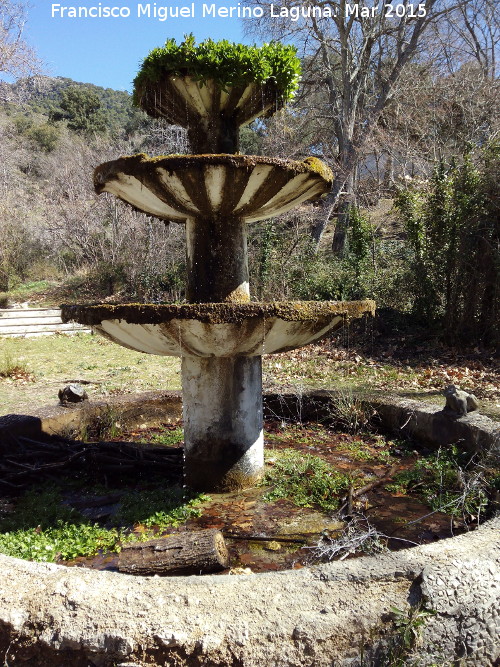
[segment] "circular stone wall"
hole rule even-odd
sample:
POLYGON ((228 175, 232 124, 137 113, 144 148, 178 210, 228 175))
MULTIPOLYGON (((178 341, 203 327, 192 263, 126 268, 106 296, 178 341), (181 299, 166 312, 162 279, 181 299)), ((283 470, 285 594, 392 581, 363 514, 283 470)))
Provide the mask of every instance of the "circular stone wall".
MULTIPOLYGON (((500 658, 500 518, 496 517, 468 534, 412 549, 286 572, 247 575, 162 578, 140 577, 22 561, 0 555, 0 655, 6 665, 79 666, 185 665, 292 666, 386 665, 398 641, 401 625, 395 622, 394 608, 399 610, 418 637, 416 651, 419 665, 456 664, 484 667, 497 665, 500 658)), ((25 428, 55 432, 57 420, 77 424, 79 415, 89 419, 94 411, 103 411, 109 402, 68 409, 58 408, 30 418, 0 417, 0 437, 6 430, 22 432, 25 428)), ((125 420, 148 423, 156 412, 173 416, 180 411, 180 398, 172 394, 156 394, 141 398, 136 396, 111 400, 113 410, 121 404, 125 420)), ((407 426, 440 418, 439 408, 394 401, 382 403, 394 423, 407 426), (387 405, 401 411, 400 419, 387 405)), ((469 416, 460 420, 464 434, 468 430, 473 447, 499 448, 499 427, 485 417, 469 416)), ((315 394, 317 407, 329 394, 315 394)))

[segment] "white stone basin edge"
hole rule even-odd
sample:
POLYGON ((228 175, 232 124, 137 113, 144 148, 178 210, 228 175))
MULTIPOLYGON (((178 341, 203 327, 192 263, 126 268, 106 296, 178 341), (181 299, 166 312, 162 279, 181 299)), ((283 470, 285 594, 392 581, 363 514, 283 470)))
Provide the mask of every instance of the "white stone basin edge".
POLYGON ((253 356, 282 352, 306 345, 339 328, 347 321, 367 313, 373 314, 375 302, 368 300, 357 302, 286 302, 271 304, 192 304, 163 306, 135 304, 116 306, 62 306, 63 319, 91 324, 97 332, 116 343, 133 350, 154 355, 216 357, 253 356))

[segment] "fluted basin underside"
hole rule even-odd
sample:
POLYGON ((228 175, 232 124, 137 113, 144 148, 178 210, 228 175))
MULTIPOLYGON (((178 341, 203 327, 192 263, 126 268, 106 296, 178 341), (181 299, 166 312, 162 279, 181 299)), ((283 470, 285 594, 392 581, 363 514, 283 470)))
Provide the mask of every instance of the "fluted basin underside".
POLYGON ((137 96, 140 105, 150 116, 168 119, 171 123, 185 127, 204 124, 207 119, 221 114, 229 118, 234 117, 238 126, 249 123, 257 117, 269 115, 283 106, 283 101, 277 86, 273 80, 263 83, 254 82, 238 86, 231 86, 226 90, 214 81, 209 79, 202 84, 195 77, 166 75, 153 84, 140 86, 137 96))
POLYGON ((150 354, 185 357, 193 356, 206 357, 261 356, 265 354, 282 352, 306 345, 335 330, 351 319, 374 313, 375 303, 370 300, 351 302, 276 302, 272 303, 159 305, 147 304, 93 305, 89 306, 73 305, 62 306, 63 321, 74 321, 94 327, 101 334, 114 342, 131 349, 150 354))
POLYGON ((329 191, 334 177, 329 168, 316 158, 308 158, 302 162, 254 156, 224 154, 183 156, 163 156, 152 158, 142 154, 120 158, 100 165, 95 171, 94 182, 97 193, 109 192, 142 211, 168 221, 185 222, 189 219, 214 218, 239 219, 250 223, 283 213, 307 200, 313 199, 329 191))

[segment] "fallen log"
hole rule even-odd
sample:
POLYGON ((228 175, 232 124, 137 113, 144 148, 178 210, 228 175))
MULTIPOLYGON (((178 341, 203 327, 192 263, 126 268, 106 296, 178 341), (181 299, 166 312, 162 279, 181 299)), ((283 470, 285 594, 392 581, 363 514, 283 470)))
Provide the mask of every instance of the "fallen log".
POLYGON ((229 564, 229 556, 222 532, 211 529, 175 534, 165 538, 151 540, 146 542, 127 544, 123 546, 118 559, 118 570, 123 573, 139 575, 178 575, 201 574, 219 571, 227 568, 229 564))

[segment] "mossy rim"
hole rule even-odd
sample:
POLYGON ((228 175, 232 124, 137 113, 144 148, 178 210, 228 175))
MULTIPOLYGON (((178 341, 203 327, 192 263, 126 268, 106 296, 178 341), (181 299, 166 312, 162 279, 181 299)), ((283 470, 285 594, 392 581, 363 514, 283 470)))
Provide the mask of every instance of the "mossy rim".
POLYGON ((241 87, 253 83, 275 85, 277 97, 283 102, 291 99, 298 87, 301 73, 301 66, 296 47, 273 41, 259 46, 255 45, 251 46, 225 40, 215 41, 210 38, 196 45, 194 36, 190 34, 178 45, 174 39, 168 39, 163 47, 154 48, 144 60, 134 82, 133 104, 141 107, 141 100, 145 90, 167 76, 189 76, 203 83, 210 79, 214 81, 225 90, 231 87, 241 87))
POLYGON ((337 302, 293 301, 262 303, 255 302, 239 304, 229 303, 181 304, 143 304, 139 303, 121 304, 91 304, 87 305, 71 304, 61 304, 61 315, 63 322, 73 321, 90 326, 97 326, 106 320, 124 320, 131 324, 160 324, 175 319, 192 320, 212 324, 220 324, 241 323, 244 319, 257 318, 263 319, 276 318, 291 322, 302 322, 315 321, 340 315, 347 321, 360 317, 365 314, 375 315, 375 303, 372 299, 349 302, 337 302))
POLYGON ((334 179, 333 173, 329 167, 317 157, 309 157, 301 161, 261 156, 223 154, 182 155, 175 154, 151 157, 143 153, 134 155, 126 156, 99 165, 94 172, 94 183, 97 193, 101 192, 107 180, 115 175, 122 173, 139 178, 144 174, 150 173, 151 168, 161 168, 171 173, 189 169, 199 169, 206 165, 222 166, 229 166, 234 168, 251 170, 258 165, 267 165, 276 167, 277 169, 290 171, 293 175, 308 174, 317 176, 324 180, 326 184, 331 185, 334 179))

